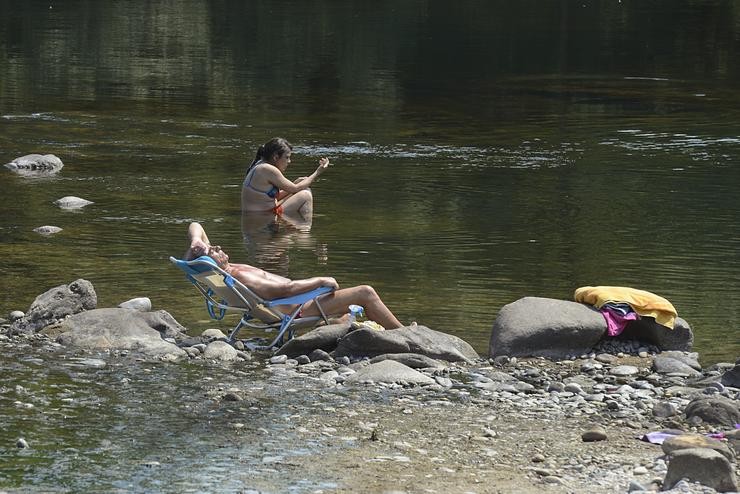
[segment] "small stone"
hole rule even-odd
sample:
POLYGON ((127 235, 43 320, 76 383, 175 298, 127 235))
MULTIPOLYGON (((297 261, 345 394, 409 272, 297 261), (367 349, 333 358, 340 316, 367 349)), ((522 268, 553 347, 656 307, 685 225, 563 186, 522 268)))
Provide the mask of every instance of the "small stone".
POLYGON ((30 447, 26 440, 23 438, 18 438, 16 442, 16 447, 20 449, 25 449, 30 447))
POLYGON ((565 390, 565 386, 563 383, 559 382, 553 382, 548 385, 547 390, 549 392, 562 392, 565 390))
POLYGON ((15 321, 24 317, 25 313, 21 311, 17 310, 10 312, 8 317, 11 322, 15 321))
POLYGON ((633 474, 636 475, 645 475, 649 473, 649 472, 647 468, 643 466, 638 466, 633 470, 633 474))
POLYGON ((582 388, 579 384, 575 383, 569 383, 565 385, 564 391, 569 392, 576 394, 583 394, 583 390, 582 388))
POLYGON ((130 309, 136 310, 142 312, 148 312, 152 310, 152 305, 151 300, 147 297, 137 297, 124 302, 118 305, 119 308, 130 309))
POLYGON ((637 367, 628 365, 621 365, 613 368, 610 371, 611 374, 616 376, 623 377, 627 377, 635 375, 639 373, 639 369, 637 367))
POLYGON ((333 360, 331 356, 325 351, 320 349, 315 349, 309 354, 309 358, 312 362, 321 361, 329 361, 333 360))
POLYGON ((215 328, 210 328, 205 330, 201 333, 201 337, 207 340, 224 340, 228 337, 219 329, 215 328))
POLYGON ((598 362, 605 363, 609 364, 614 362, 617 360, 615 356, 607 353, 598 354, 595 358, 598 362))
POLYGON ((269 359, 269 363, 273 365, 285 364, 288 360, 288 356, 286 355, 275 355, 277 356, 273 356, 269 359))
POLYGON ((645 492, 646 489, 640 484, 637 482, 633 480, 631 480, 629 485, 628 488, 628 492, 645 492))
POLYGON ((540 463, 545 462, 546 458, 545 459, 544 455, 538 453, 534 455, 531 460, 534 463, 540 463))
POLYGON ((559 477, 552 475, 546 477, 545 478, 544 476, 543 481, 549 484, 562 484, 563 480, 559 477))
POLYGON ((607 436, 606 432, 601 426, 595 426, 590 429, 584 432, 581 437, 583 442, 591 442, 602 441, 607 440, 607 436))
POLYGON ((453 386, 453 382, 451 379, 441 376, 434 376, 434 378, 437 383, 438 384, 444 388, 452 388, 453 386))
POLYGON ((318 377, 322 380, 327 381, 335 381, 339 374, 337 371, 333 370, 329 370, 329 371, 323 373, 318 377))
POLYGON ((33 229, 33 231, 41 235, 47 236, 55 234, 60 232, 64 229, 56 226, 47 225, 41 226, 33 229))
POLYGON ((303 365, 307 364, 311 362, 310 358, 306 355, 300 355, 295 359, 298 364, 299 365, 303 365))
POLYGON ((677 414, 678 412, 677 406, 675 404, 668 402, 659 402, 654 404, 653 411, 653 416, 660 418, 665 418, 673 416, 677 414))

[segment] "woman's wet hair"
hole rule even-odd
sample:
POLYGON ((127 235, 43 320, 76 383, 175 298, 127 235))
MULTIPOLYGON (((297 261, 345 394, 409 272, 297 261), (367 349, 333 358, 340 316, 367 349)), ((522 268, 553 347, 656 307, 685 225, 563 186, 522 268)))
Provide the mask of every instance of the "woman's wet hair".
POLYGON ((276 153, 279 158, 286 153, 292 151, 293 147, 285 138, 276 137, 271 139, 259 147, 256 155, 248 170, 261 161, 266 161, 272 158, 276 153))

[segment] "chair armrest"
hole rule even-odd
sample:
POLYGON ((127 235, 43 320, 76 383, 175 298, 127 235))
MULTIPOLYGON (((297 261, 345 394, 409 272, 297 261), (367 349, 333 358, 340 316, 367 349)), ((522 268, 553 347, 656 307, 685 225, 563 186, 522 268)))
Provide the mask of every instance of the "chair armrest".
POLYGON ((289 297, 264 301, 264 306, 269 307, 280 305, 286 305, 301 304, 314 299, 322 295, 333 291, 331 287, 322 286, 311 291, 289 297))

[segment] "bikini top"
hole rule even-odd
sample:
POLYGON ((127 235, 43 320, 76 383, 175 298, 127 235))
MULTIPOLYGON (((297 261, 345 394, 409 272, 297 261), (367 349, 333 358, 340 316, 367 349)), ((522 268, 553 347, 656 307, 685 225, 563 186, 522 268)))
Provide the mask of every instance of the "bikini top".
POLYGON ((272 199, 276 198, 279 192, 279 188, 273 185, 269 190, 262 190, 255 187, 251 185, 251 181, 253 177, 256 166, 264 162, 260 160, 255 164, 247 174, 244 182, 244 186, 261 193, 265 194, 272 199))

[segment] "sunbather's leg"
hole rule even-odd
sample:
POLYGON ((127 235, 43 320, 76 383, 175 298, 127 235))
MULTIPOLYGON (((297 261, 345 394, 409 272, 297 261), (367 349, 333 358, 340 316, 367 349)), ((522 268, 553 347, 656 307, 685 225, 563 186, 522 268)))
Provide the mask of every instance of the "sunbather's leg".
POLYGON ((313 199, 311 189, 305 189, 289 196, 280 203, 280 205, 285 213, 299 213, 305 218, 311 218, 313 211, 313 199))
MULTIPOLYGON (((336 315, 348 313, 348 306, 352 304, 360 305, 364 307, 367 318, 380 324, 387 329, 395 329, 403 326, 400 322, 388 308, 380 298, 376 291, 370 285, 363 285, 355 287, 340 289, 328 295, 323 296, 318 300, 327 315, 336 315)), ((319 311, 314 302, 308 302, 303 310, 303 315, 320 315, 319 311)))

